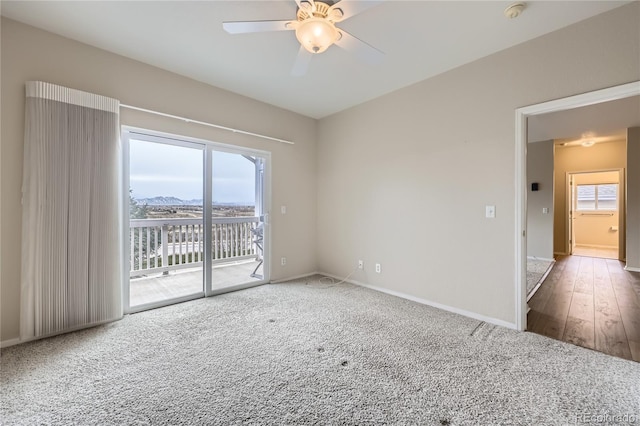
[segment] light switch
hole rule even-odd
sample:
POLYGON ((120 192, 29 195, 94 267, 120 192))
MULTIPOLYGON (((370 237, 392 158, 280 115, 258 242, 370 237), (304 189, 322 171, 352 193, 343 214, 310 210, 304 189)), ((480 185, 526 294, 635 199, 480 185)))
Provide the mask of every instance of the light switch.
POLYGON ((286 214, 286 210, 287 210, 285 205, 282 205, 281 208, 281 214, 286 214))
POLYGON ((543 214, 548 214, 549 212, 549 208, 545 207, 542 209, 543 214))
POLYGON ((487 205, 486 208, 486 218, 495 218, 496 213, 496 209, 495 206, 491 205, 487 205))

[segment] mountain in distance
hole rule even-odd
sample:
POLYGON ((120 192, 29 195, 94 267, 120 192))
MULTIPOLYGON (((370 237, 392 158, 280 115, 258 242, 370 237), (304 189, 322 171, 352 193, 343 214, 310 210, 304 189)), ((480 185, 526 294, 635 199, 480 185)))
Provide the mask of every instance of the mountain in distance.
MULTIPOLYGON (((203 200, 199 199, 183 200, 179 198, 171 196, 157 196, 150 198, 138 198, 134 199, 141 205, 156 206, 203 206, 203 200)), ((253 203, 231 202, 220 202, 214 201, 212 204, 220 206, 240 206, 253 205, 253 203)))
POLYGON ((159 206, 166 206, 173 205, 171 206, 180 205, 202 205, 202 200, 183 200, 179 198, 171 196, 158 196, 150 198, 141 198, 136 200, 140 205, 159 206))

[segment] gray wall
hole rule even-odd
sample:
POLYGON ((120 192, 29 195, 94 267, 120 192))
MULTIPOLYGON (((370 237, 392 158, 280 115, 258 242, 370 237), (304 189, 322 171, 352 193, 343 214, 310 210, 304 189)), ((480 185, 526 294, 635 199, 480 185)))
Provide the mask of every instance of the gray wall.
POLYGON ((638 34, 640 2, 630 4, 479 60, 321 120, 319 126, 317 165, 318 174, 318 263, 321 271, 344 277, 355 269, 358 259, 364 259, 366 270, 354 272, 353 279, 382 289, 511 324, 515 324, 515 113, 516 108, 626 83, 640 79, 640 38, 638 34), (485 205, 496 205, 496 219, 485 219, 485 205), (375 262, 381 263, 381 274, 374 271, 375 262))
POLYGON ((258 139, 128 110, 122 110, 121 124, 139 127, 270 151, 272 155, 272 243, 272 259, 289 258, 286 267, 272 261, 272 279, 276 280, 316 271, 316 120, 308 118, 119 56, 3 18, 1 28, 1 103, 2 109, 1 182, 2 198, 1 233, 1 323, 0 340, 5 341, 19 336, 21 198, 22 162, 23 149, 25 80, 41 80, 118 99, 123 103, 296 141, 293 146, 258 139), (280 215, 280 205, 287 205, 287 215, 280 215))
POLYGON ((539 142, 528 143, 527 148, 527 256, 548 259, 553 259, 553 207, 554 153, 553 140, 539 142), (538 191, 532 191, 530 185, 535 182, 539 184, 538 191), (548 213, 543 213, 544 208, 548 209, 548 213))
POLYGON ((640 164, 640 127, 636 127, 628 129, 627 136, 627 162, 629 166, 627 172, 627 214, 626 218, 627 222, 626 231, 627 239, 626 266, 631 269, 640 272, 640 167, 636 166, 640 164), (637 165, 634 167, 630 166, 637 165))

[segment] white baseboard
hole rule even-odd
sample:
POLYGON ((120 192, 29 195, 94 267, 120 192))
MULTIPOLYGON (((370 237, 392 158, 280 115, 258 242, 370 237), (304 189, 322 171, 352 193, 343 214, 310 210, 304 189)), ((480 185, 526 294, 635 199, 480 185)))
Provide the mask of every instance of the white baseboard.
POLYGON ((640 268, 636 267, 625 266, 624 269, 624 270, 632 272, 640 272, 640 268))
POLYGON ((545 258, 533 256, 527 256, 527 259, 530 260, 538 260, 542 261, 555 262, 555 259, 551 258, 545 258))
MULTIPOLYGON (((505 321, 462 309, 427 300, 407 294, 384 288, 367 284, 351 279, 346 279, 345 282, 408 300, 425 305, 433 307, 464 316, 492 324, 515 330, 517 329, 516 324, 505 321)), ((345 278, 322 272, 311 272, 308 273, 270 281, 271 284, 275 284, 308 277, 315 275, 324 275, 341 281, 345 278)), ((50 336, 42 336, 44 337, 22 340, 18 338, 5 340, 0 342, 0 348, 4 348, 50 336)), ((636 268, 629 269, 625 267, 625 269, 640 272, 640 269, 636 268)))
POLYGON ((272 284, 275 284, 303 278, 309 277, 315 275, 326 275, 319 272, 312 272, 299 275, 284 278, 276 280, 272 280, 268 283, 272 284))
POLYGON ((18 338, 13 338, 15 339, 10 339, 2 341, 0 341, 0 348, 5 348, 16 345, 20 343, 24 343, 18 338))
MULTIPOLYGON (((439 303, 416 297, 411 295, 380 287, 367 284, 351 279, 347 279, 345 282, 401 298, 425 305, 433 307, 457 314, 492 324, 515 330, 517 330, 516 324, 505 321, 462 309, 439 303)), ((334 278, 340 280, 344 278, 327 273, 319 272, 319 274, 334 278)))
POLYGON ((43 339, 53 337, 60 335, 74 332, 102 325, 121 320, 124 316, 124 314, 117 318, 85 324, 73 327, 60 331, 40 336, 36 336, 23 339, 19 338, 10 339, 0 342, 0 348, 3 348, 29 342, 43 339))
POLYGON ((599 245, 583 244, 576 244, 575 247, 578 248, 585 248, 604 249, 618 249, 618 246, 599 245))

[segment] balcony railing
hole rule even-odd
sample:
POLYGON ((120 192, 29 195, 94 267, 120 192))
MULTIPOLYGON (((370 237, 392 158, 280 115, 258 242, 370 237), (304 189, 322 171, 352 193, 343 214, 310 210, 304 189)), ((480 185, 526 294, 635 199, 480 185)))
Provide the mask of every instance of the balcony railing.
MULTIPOLYGON (((204 227, 202 219, 130 219, 130 276, 134 277, 148 274, 201 266, 204 259, 204 227)), ((212 219, 212 263, 218 263, 259 257, 261 253, 256 248, 254 230, 259 225, 259 217, 225 217, 212 219)))

